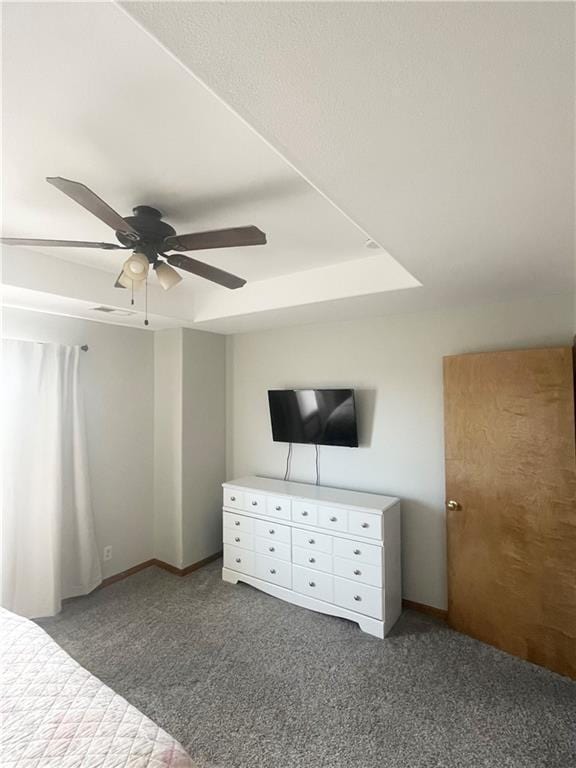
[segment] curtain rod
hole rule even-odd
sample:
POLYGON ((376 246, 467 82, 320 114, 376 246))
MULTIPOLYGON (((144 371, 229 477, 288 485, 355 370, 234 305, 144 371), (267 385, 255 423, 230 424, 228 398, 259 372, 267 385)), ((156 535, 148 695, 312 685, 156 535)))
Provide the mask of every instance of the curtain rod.
MULTIPOLYGON (((29 339, 24 339, 12 337, 2 337, 2 340, 13 341, 19 341, 33 343, 44 344, 55 343, 53 342, 40 341, 29 339)), ((80 346, 81 351, 89 351, 89 347, 86 343, 80 346)), ((75 346, 74 344, 69 346, 75 346)))

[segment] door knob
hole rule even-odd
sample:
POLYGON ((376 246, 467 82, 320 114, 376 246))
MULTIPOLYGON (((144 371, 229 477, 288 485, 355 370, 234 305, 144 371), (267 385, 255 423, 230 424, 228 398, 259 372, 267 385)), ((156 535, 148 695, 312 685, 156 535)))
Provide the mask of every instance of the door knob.
POLYGON ((449 500, 446 505, 448 509, 452 511, 456 511, 461 509, 461 506, 457 501, 453 500, 449 500))

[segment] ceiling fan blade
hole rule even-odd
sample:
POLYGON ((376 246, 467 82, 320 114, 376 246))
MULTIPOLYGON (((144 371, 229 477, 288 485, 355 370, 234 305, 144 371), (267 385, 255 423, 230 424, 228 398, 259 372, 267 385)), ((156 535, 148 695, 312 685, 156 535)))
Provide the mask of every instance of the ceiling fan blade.
POLYGON ((46 177, 47 182, 54 186, 72 199, 116 231, 121 232, 130 238, 135 240, 139 239, 138 232, 104 201, 84 184, 59 177, 46 177))
POLYGON ((100 242, 80 241, 57 240, 45 239, 17 238, 1 237, 0 242, 6 245, 23 246, 59 247, 96 248, 110 250, 123 249, 123 246, 107 243, 100 242))
POLYGON ((266 235, 256 226, 241 227, 207 231, 181 235, 170 236, 165 239, 164 246, 166 250, 186 251, 233 247, 237 247, 267 244, 266 235))
POLYGON ((170 265, 184 270, 230 289, 236 289, 241 287, 246 284, 246 280, 190 257, 177 254, 165 254, 165 257, 170 265))

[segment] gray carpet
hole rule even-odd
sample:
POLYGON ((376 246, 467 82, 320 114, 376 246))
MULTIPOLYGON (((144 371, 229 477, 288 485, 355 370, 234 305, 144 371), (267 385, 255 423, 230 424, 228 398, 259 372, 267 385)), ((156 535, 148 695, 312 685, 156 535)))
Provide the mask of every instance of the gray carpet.
POLYGON ((576 683, 514 658, 446 628, 443 624, 408 611, 384 642, 360 632, 355 624, 290 606, 244 585, 225 585, 220 578, 220 563, 214 563, 182 579, 153 567, 84 598, 68 601, 59 617, 39 622, 73 657, 180 740, 202 768, 569 768, 576 765, 576 683))

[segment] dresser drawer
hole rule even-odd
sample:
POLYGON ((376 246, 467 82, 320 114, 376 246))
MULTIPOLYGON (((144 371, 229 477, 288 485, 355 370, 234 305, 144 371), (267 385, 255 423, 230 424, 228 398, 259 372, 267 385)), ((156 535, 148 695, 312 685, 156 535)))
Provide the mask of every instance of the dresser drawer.
POLYGON ((225 527, 223 530, 223 539, 225 544, 228 544, 245 549, 254 550, 254 537, 252 534, 229 527, 225 527))
POLYGON ((382 539, 382 516, 370 514, 365 514, 361 512, 353 511, 349 511, 349 520, 348 531, 353 534, 359 535, 375 539, 382 539))
POLYGON ((334 537, 334 553, 336 556, 359 562, 367 563, 373 565, 382 566, 382 555, 383 551, 382 547, 371 544, 334 537))
POLYGON ((304 501, 292 501, 292 519, 295 521, 311 525, 317 525, 317 519, 318 515, 317 506, 304 501))
POLYGON ((306 549, 312 549, 320 552, 324 552, 328 554, 332 554, 332 537, 328 535, 294 528, 293 531, 293 545, 306 549))
POLYGON ((284 543, 268 538, 262 538, 257 536, 255 539, 255 544, 254 548, 257 553, 291 562, 291 548, 289 543, 284 543))
POLYGON ((291 529, 288 527, 274 522, 259 520, 254 520, 254 531, 257 536, 285 543, 290 544, 291 540, 291 529))
POLYGON ((241 509, 244 508, 245 496, 243 492, 232 489, 224 488, 223 495, 223 503, 225 507, 229 507, 241 509))
POLYGON ((254 521, 252 518, 232 513, 225 512, 223 516, 223 524, 224 528, 230 528, 247 533, 252 533, 254 529, 254 521))
POLYGON ((294 565, 292 569, 293 571, 293 589, 297 592, 329 603, 333 603, 333 576, 330 574, 323 573, 294 565))
POLYGON ((352 581, 366 584, 377 587, 382 588, 382 571, 380 567, 363 563, 352 561, 338 557, 334 557, 333 571, 335 575, 350 579, 352 581))
POLYGON ((347 531, 348 524, 347 521, 348 513, 346 509, 320 506, 318 509, 318 526, 323 528, 332 529, 338 531, 347 531))
POLYGON ((224 546, 224 567, 250 575, 253 575, 254 571, 254 552, 230 545, 226 544, 224 546))
POLYGON ((248 492, 244 494, 245 500, 245 509, 250 512, 257 513, 266 514, 266 497, 262 494, 257 494, 248 492))
POLYGON ((381 620, 383 615, 383 610, 382 606, 383 594, 382 590, 362 584, 358 584, 343 578, 334 577, 334 602, 338 605, 353 611, 367 615, 381 620))
POLYGON ((292 585, 292 566, 290 562, 257 554, 255 557, 255 564, 254 575, 258 578, 285 588, 290 589, 292 585))
POLYGON ((303 566, 308 568, 325 572, 332 573, 332 556, 328 554, 314 550, 305 549, 295 546, 293 549, 293 563, 297 565, 303 566))
POLYGON ((268 516, 275 517, 280 519, 289 520, 291 519, 291 500, 283 497, 266 496, 266 513, 268 516))

